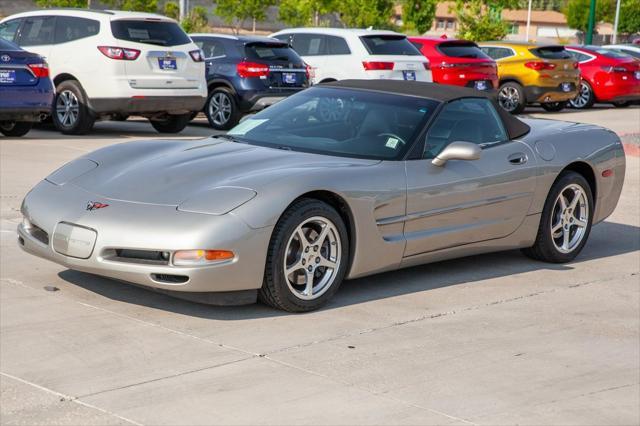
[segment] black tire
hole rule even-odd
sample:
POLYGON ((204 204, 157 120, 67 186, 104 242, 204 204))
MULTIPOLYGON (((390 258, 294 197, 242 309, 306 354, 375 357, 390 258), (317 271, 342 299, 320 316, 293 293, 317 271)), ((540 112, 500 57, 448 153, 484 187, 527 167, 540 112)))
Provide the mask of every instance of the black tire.
MULTIPOLYGON (((349 243, 347 229, 341 217, 335 209, 323 202, 313 199, 301 199, 290 206, 283 214, 274 228, 268 250, 263 285, 259 292, 259 300, 275 308, 290 312, 304 312, 317 309, 327 302, 339 288, 347 270, 349 258, 349 243), (339 265, 334 271, 335 277, 328 285, 326 289, 314 299, 306 300, 296 295, 290 287, 288 279, 285 273, 285 256, 290 255, 289 245, 298 226, 317 217, 330 221, 339 236, 339 265)), ((337 248, 338 242, 328 243, 337 248)), ((301 257, 306 256, 301 250, 301 257)), ((311 259, 307 265, 312 265, 311 259)), ((302 261, 302 265, 306 264, 302 261)), ((322 268, 320 272, 322 276, 322 268)))
POLYGON ((52 112, 52 118, 55 126, 61 133, 71 135, 79 135, 88 133, 92 128, 96 119, 88 106, 87 96, 79 82, 75 80, 66 80, 56 86, 56 95, 52 112), (68 112, 72 118, 67 118, 70 116, 63 116, 61 118, 57 112, 58 108, 62 108, 66 103, 67 99, 70 103, 70 110, 68 112), (77 110, 77 115, 72 113, 77 110))
POLYGON ((240 111, 236 101, 235 96, 231 90, 225 87, 217 87, 211 91, 205 104, 203 111, 208 120, 211 127, 217 130, 228 130, 237 125, 241 117, 240 111), (220 111, 219 105, 221 105, 224 111, 220 111))
POLYGON ((588 239, 591 230, 594 208, 592 189, 587 181, 582 175, 572 171, 567 171, 561 173, 552 187, 545 202, 535 243, 532 247, 528 248, 522 250, 524 254, 534 259, 552 263, 564 263, 572 261, 582 250, 588 239), (556 201, 563 190, 565 190, 571 185, 576 185, 582 188, 586 197, 588 208, 588 213, 584 233, 576 246, 567 253, 561 251, 557 248, 552 235, 552 222, 558 214, 556 207, 556 201))
POLYGON ((190 113, 189 117, 189 121, 192 121, 193 120, 198 116, 199 112, 194 112, 190 113))
POLYGON ((567 102, 565 101, 563 102, 559 102, 541 103, 541 107, 547 111, 550 112, 558 112, 562 110, 567 106, 567 102))
POLYGON ((522 86, 515 82, 507 82, 502 84, 498 90, 498 100, 501 107, 512 114, 519 114, 523 112, 527 104, 526 95, 522 86))
POLYGON ((126 114, 116 113, 118 114, 114 114, 111 119, 112 121, 116 121, 123 122, 128 120, 129 116, 130 115, 126 114))
POLYGON ((150 119, 150 122, 154 129, 160 133, 178 133, 182 131, 189 123, 190 119, 190 114, 185 114, 181 115, 171 115, 166 118, 162 120, 156 120, 150 119))
POLYGON ((620 102, 613 102, 614 107, 619 108, 626 108, 630 106, 632 102, 628 101, 622 101, 620 102))
POLYGON ((25 135, 31 130, 33 123, 29 122, 12 122, 7 121, 3 122, 0 122, 0 133, 8 137, 20 137, 25 135))
POLYGON ((580 82, 578 95, 573 99, 569 101, 570 107, 577 109, 586 109, 591 108, 594 104, 596 99, 592 88, 588 82, 584 80, 580 82))

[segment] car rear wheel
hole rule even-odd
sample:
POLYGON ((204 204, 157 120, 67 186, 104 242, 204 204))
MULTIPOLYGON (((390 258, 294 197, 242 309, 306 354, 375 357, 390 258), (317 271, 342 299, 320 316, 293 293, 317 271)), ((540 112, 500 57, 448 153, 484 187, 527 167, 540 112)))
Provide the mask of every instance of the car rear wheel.
POLYGON ((591 108, 595 102, 595 96, 591 87, 587 81, 581 81, 580 84, 578 94, 573 100, 569 101, 570 105, 574 108, 579 109, 584 109, 591 108))
POLYGON ((544 109, 549 112, 558 112, 562 110, 566 107, 567 103, 568 102, 551 102, 547 103, 542 103, 541 106, 544 109))
POLYGON ((221 130, 229 130, 239 122, 240 116, 239 110, 233 95, 229 89, 222 87, 213 90, 210 94, 204 109, 205 114, 210 124, 214 129, 221 130))
POLYGON ((550 190, 543 210, 535 245, 522 251, 527 255, 535 259, 553 263, 562 263, 571 261, 580 253, 587 241, 591 228, 594 208, 592 192, 589 184, 583 176, 575 172, 569 171, 561 174, 550 190))
POLYGON ((85 134, 90 131, 95 122, 95 117, 91 112, 88 106, 86 95, 79 82, 75 80, 66 80, 56 86, 56 94, 52 116, 54 124, 58 130, 64 134, 75 135, 85 134))
POLYGON ((171 115, 164 119, 158 120, 150 119, 150 122, 154 129, 160 133, 178 133, 182 131, 188 124, 190 120, 190 114, 184 114, 182 115, 171 115))
POLYGON ((0 133, 6 136, 11 137, 20 137, 25 135, 31 130, 33 123, 28 122, 3 121, 5 122, 0 122, 0 133))
POLYGON ((317 309, 329 300, 339 288, 347 269, 349 246, 347 231, 344 222, 335 209, 323 202, 311 199, 303 199, 294 203, 281 217, 274 230, 268 251, 263 285, 259 292, 259 296, 262 301, 276 308, 291 312, 302 312, 317 309))
POLYGON ((508 82, 500 86, 498 93, 498 101, 501 107, 512 114, 518 114, 524 111, 526 104, 526 96, 522 87, 520 84, 513 82, 508 82))

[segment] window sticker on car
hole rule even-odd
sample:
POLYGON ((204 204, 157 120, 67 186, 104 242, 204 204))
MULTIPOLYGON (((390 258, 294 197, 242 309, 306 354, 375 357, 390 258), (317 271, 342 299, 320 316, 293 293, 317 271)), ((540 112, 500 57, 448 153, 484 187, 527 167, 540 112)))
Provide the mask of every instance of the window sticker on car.
POLYGON ((144 29, 128 28, 129 37, 136 39, 142 39, 146 40, 150 38, 149 35, 148 30, 144 29))
POLYGON ((389 137, 386 142, 385 146, 392 149, 396 149, 397 146, 399 141, 397 138, 389 137))
POLYGON ((227 133, 230 135, 237 135, 241 136, 244 135, 258 126, 268 121, 268 119, 246 119, 233 128, 227 133))

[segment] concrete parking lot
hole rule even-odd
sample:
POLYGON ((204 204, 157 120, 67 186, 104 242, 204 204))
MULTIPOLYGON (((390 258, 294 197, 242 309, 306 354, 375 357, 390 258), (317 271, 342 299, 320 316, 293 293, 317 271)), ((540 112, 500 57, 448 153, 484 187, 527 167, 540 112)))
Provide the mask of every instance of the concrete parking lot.
MULTIPOLYGON (((0 424, 90 425, 133 424, 471 424, 636 425, 640 423, 640 156, 627 156, 627 174, 622 196, 614 215, 594 228, 585 249, 575 262, 563 266, 535 262, 514 251, 443 262, 346 282, 325 309, 302 315, 286 314, 261 305, 222 308, 191 303, 99 277, 72 271, 25 254, 15 244, 21 199, 34 184, 68 160, 103 146, 144 138, 161 138, 146 121, 133 121, 98 123, 92 135, 70 138, 48 130, 35 130, 23 139, 0 139, 1 230, 0 235, 0 424)), ((537 116, 595 123, 609 127, 634 143, 640 133, 640 108, 598 108, 590 111, 553 114, 529 111, 537 116)), ((184 138, 204 137, 214 132, 200 119, 177 137, 184 138)))

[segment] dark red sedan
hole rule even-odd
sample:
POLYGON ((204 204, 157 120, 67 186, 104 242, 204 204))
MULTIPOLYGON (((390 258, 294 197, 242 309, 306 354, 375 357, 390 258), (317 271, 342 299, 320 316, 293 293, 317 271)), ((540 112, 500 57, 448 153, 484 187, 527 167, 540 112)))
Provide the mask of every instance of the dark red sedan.
POLYGON ((493 90, 498 88, 498 82, 497 67, 495 61, 481 51, 477 44, 471 41, 426 37, 409 37, 410 40, 430 62, 433 79, 436 83, 470 87, 480 90, 493 90))
POLYGON ((578 96, 570 102, 572 107, 582 109, 591 107, 595 102, 612 103, 617 107, 625 107, 636 101, 640 101, 640 61, 628 55, 598 46, 567 46, 566 50, 575 57, 578 62, 582 77, 578 96))

